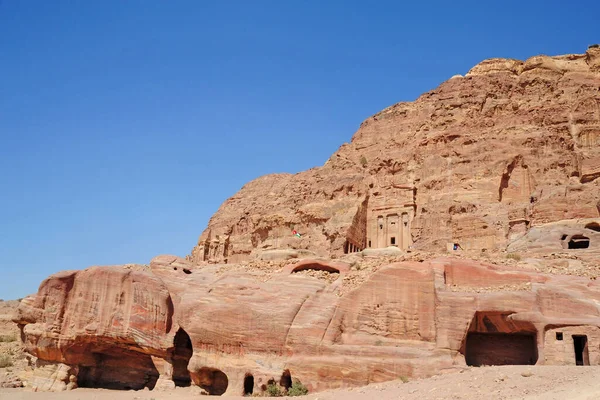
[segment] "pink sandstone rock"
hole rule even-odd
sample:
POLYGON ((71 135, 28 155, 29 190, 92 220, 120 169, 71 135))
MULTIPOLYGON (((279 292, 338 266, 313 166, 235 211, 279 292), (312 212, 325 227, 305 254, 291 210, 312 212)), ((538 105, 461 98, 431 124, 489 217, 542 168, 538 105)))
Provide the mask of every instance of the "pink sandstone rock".
MULTIPOLYGON (((414 101, 395 104, 364 121, 349 143, 344 144, 323 166, 293 175, 283 174, 263 176, 245 185, 237 194, 225 201, 210 221, 189 258, 197 262, 235 263, 261 256, 262 252, 308 250, 325 257, 390 246, 439 252, 455 243, 465 250, 501 250, 533 229, 545 229, 545 225, 558 221, 600 217, 600 167, 600 49, 591 47, 586 53, 551 57, 536 56, 524 61, 501 59, 485 60, 471 69, 465 76, 452 78, 414 101), (291 235, 293 229, 303 234, 301 239, 291 235)), ((590 245, 600 250, 600 242, 596 240, 590 245)))
POLYGON ((42 374, 30 383, 46 389, 64 390, 69 381, 78 386, 121 388, 168 388, 177 385, 198 385, 211 394, 243 394, 245 380, 253 376, 252 391, 257 392, 272 379, 279 383, 284 372, 315 390, 368 384, 407 376, 422 377, 469 364, 600 364, 600 287, 588 278, 559 276, 453 258, 440 258, 423 262, 399 262, 379 267, 361 284, 341 295, 345 277, 360 272, 340 262, 313 260, 292 264, 275 273, 267 275, 240 270, 223 271, 217 266, 200 267, 175 256, 156 257, 146 271, 133 271, 117 267, 94 267, 81 271, 55 274, 42 283, 38 294, 22 301, 15 320, 21 328, 28 351, 37 356, 41 366, 63 372, 42 374), (333 282, 299 273, 313 268, 339 275, 333 282))
POLYGON ((37 294, 22 300, 14 320, 19 325, 26 350, 35 357, 36 369, 22 380, 38 390, 67 390, 78 386, 126 389, 166 389, 194 384, 211 395, 259 393, 272 383, 285 387, 300 379, 311 391, 362 385, 405 377, 424 377, 468 365, 517 364, 600 365, 600 221, 600 48, 591 48, 584 54, 533 57, 526 61, 493 59, 480 63, 463 76, 456 76, 412 102, 396 104, 365 120, 350 142, 344 145, 322 166, 295 175, 275 174, 252 180, 218 209, 189 257, 158 256, 147 266, 97 267, 54 274, 42 283, 37 294))

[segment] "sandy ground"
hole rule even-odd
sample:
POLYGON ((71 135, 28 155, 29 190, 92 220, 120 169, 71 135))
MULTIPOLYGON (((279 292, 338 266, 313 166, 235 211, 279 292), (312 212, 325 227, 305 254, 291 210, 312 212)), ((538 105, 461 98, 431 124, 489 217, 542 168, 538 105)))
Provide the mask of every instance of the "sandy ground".
MULTIPOLYGON (((439 400, 443 399, 460 400, 490 399, 497 400, 521 399, 528 400, 600 400, 600 367, 550 366, 504 366, 496 367, 468 368, 463 371, 405 383, 398 381, 370 385, 366 387, 322 392, 308 395, 302 398, 309 400, 342 400, 365 399, 392 400, 439 400)), ((56 393, 32 392, 25 389, 0 389, 0 399, 23 400, 79 400, 191 400, 200 397, 191 389, 180 388, 169 392, 137 391, 114 391, 98 389, 78 389, 68 392, 56 393)), ((245 399, 236 396, 229 399, 245 399)))

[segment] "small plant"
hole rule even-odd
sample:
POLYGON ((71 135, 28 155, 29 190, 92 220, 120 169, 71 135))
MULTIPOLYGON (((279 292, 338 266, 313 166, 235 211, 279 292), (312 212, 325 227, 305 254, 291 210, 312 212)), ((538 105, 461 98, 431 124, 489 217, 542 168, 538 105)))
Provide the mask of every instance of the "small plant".
POLYGON ((361 163, 362 167, 366 167, 368 162, 365 156, 363 156, 365 155, 361 156, 360 161, 360 165, 361 163))
POLYGON ((507 259, 512 259, 516 261, 520 261, 521 260, 521 256, 517 253, 508 253, 506 256, 507 259))
POLYGON ((404 376, 400 376, 399 378, 403 383, 407 383, 409 381, 408 377, 404 376))
POLYGON ((589 48, 600 48, 600 44, 593 44, 589 46, 587 47, 589 48))
POLYGON ((0 342, 13 342, 17 340, 15 335, 14 334, 12 335, 0 335, 0 342))
POLYGON ((2 355, 0 355, 0 368, 4 368, 13 366, 13 364, 12 360, 9 355, 4 354, 2 355))
POLYGON ((377 340, 375 343, 375 346, 380 346, 384 343, 380 340, 377 340))
POLYGON ((280 397, 282 396, 282 392, 280 388, 277 384, 273 383, 272 383, 267 386, 266 393, 268 397, 280 397))
POLYGON ((287 396, 302 396, 308 394, 308 388, 304 385, 298 380, 297 380, 291 384, 293 385, 288 389, 287 396))

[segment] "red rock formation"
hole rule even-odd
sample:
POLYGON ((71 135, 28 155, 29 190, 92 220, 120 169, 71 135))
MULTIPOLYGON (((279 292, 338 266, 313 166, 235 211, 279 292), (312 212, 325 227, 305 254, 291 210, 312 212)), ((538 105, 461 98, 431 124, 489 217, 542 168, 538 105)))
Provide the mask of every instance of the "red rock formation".
POLYGON ((297 248, 310 250, 321 256, 340 255, 344 252, 395 245, 402 249, 413 248, 435 251, 445 250, 448 243, 457 243, 465 250, 502 249, 531 229, 554 221, 599 217, 600 168, 600 48, 590 48, 586 53, 553 57, 537 56, 524 61, 500 59, 486 60, 472 68, 464 77, 456 76, 410 103, 398 103, 365 120, 349 144, 345 144, 321 167, 293 175, 283 174, 264 176, 249 183, 224 203, 210 221, 191 254, 192 260, 235 263, 258 256, 265 250, 297 248), (291 235, 292 228, 303 233, 301 240, 291 235))
POLYGON ((212 394, 246 394, 263 390, 272 381, 285 387, 298 378, 312 390, 367 384, 408 376, 422 377, 467 365, 501 364, 600 364, 600 285, 596 283, 600 253, 599 147, 600 127, 600 49, 592 48, 582 55, 532 58, 526 61, 491 59, 477 65, 464 77, 454 77, 412 103, 399 103, 364 121, 350 143, 342 146, 324 166, 294 175, 268 175, 251 182, 221 206, 187 260, 172 256, 157 256, 148 267, 98 267, 55 274, 43 282, 37 294, 22 301, 16 317, 27 351, 37 357, 37 369, 23 380, 41 390, 61 390, 81 386, 140 389, 195 385, 212 394), (479 256, 492 253, 499 264, 509 255, 512 266, 427 255, 420 250, 479 256), (305 259, 282 267, 276 260, 305 259))
POLYGON ((243 394, 245 377, 253 376, 252 390, 258 392, 270 379, 277 379, 286 370, 313 390, 366 384, 406 376, 428 376, 452 367, 487 364, 600 364, 600 286, 590 278, 558 276, 458 259, 438 259, 426 262, 399 262, 377 268, 363 283, 341 295, 346 277, 360 272, 346 264, 314 260, 288 266, 271 275, 222 269, 218 266, 197 268, 190 262, 170 255, 155 258, 146 272, 136 272, 116 267, 96 268, 53 275, 42 284, 37 295, 22 301, 17 318, 28 351, 37 356, 42 372, 28 383, 42 389, 64 389, 69 385, 118 388, 166 387, 194 384, 213 394, 243 394), (336 274, 338 279, 328 281, 299 273, 311 268, 336 274))

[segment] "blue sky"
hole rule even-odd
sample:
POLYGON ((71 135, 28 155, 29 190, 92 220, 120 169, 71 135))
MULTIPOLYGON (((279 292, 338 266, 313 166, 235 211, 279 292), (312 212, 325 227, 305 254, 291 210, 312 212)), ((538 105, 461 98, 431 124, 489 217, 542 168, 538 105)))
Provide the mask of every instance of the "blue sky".
POLYGON ((538 54, 582 53, 591 44, 600 42, 600 1, 550 1, 490 2, 310 1, 147 1, 34 1, 0 0, 0 298, 11 299, 31 294, 46 276, 60 270, 129 262, 146 263, 157 254, 187 255, 218 206, 249 180, 272 172, 297 172, 323 164, 334 151, 351 137, 363 119, 396 102, 412 100, 455 74, 464 74, 476 63, 490 57, 526 58, 538 54))

